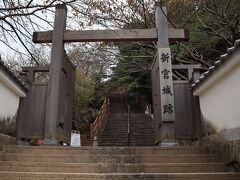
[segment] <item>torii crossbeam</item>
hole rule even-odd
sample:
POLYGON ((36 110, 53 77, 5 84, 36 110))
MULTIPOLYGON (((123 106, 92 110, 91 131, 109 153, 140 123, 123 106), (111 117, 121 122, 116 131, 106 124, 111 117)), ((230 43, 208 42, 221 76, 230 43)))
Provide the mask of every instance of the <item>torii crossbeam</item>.
MULTIPOLYGON (((119 30, 89 30, 69 31, 65 30, 63 40, 65 42, 114 42, 135 41, 158 41, 158 35, 156 27, 151 29, 135 29, 127 30, 129 29, 119 30)), ((168 31, 169 40, 172 41, 187 41, 189 36, 188 35, 188 31, 183 29, 177 29, 169 28, 168 31)), ((51 43, 52 41, 53 31, 49 31, 45 32, 34 32, 33 37, 33 42, 36 43, 51 43)))
MULTIPOLYGON (((62 86, 60 78, 61 74, 64 55, 64 43, 67 42, 112 42, 135 41, 157 41, 157 47, 159 67, 169 68, 169 79, 165 79, 160 72, 160 89, 162 89, 166 86, 173 92, 172 74, 171 67, 171 62, 169 45, 169 41, 187 41, 189 38, 188 31, 183 29, 168 29, 168 24, 166 16, 166 8, 156 7, 156 27, 158 28, 153 29, 109 30, 84 30, 74 31, 66 30, 67 9, 65 4, 61 5, 57 5, 55 14, 54 27, 53 31, 39 32, 34 32, 33 37, 33 42, 38 43, 52 43, 52 47, 50 67, 50 75, 48 87, 46 115, 44 139, 45 144, 57 144, 57 134, 58 128, 56 123, 61 109, 59 108, 60 98, 60 87, 62 86), (169 61, 165 62, 160 57, 161 53, 164 53, 168 55, 169 61)), ((158 92, 161 94, 161 109, 155 111, 161 115, 157 116, 162 118, 157 122, 162 123, 162 133, 158 128, 155 138, 164 140, 160 138, 174 139, 174 123, 175 119, 174 112, 174 101, 173 97, 167 97, 162 90, 158 92), (174 114, 165 114, 164 108, 168 105, 172 106, 171 112, 174 114)))

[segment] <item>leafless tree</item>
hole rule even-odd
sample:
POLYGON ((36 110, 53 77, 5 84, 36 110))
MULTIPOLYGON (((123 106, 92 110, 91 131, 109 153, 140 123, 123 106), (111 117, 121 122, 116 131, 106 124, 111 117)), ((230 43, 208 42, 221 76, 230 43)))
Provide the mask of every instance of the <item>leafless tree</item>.
POLYGON ((35 62, 34 63, 38 65, 39 63, 31 50, 34 49, 33 45, 31 41, 33 31, 46 30, 50 27, 52 27, 54 9, 53 9, 56 4, 63 3, 69 4, 75 2, 75 0, 64 0, 66 1, 58 0, 25 0, 21 1, 15 0, 5 0, 0 3, 0 42, 11 50, 17 53, 23 61, 26 57, 30 59, 35 62))
MULTIPOLYGON (((0 3, 0 42, 21 56, 22 61, 28 58, 30 62, 37 64, 41 63, 34 55, 33 51, 36 47, 43 48, 32 44, 32 35, 33 31, 52 30, 55 4, 66 3, 68 6, 68 20, 67 29, 126 28, 149 28, 154 27, 154 10, 155 1, 151 0, 130 0, 126 1, 110 0, 44 0, 40 1, 36 0, 21 1, 15 0, 5 0, 0 3)), ((238 0, 230 0, 226 1, 222 0, 194 0, 184 1, 172 0, 159 3, 165 3, 168 9, 168 13, 167 17, 169 21, 169 26, 183 28, 189 28, 195 33, 204 33, 213 37, 220 38, 226 44, 231 46, 235 39, 239 37, 239 11, 238 7, 240 7, 238 0), (197 24, 198 29, 191 29, 189 24, 193 22, 197 24), (213 21, 206 21, 206 13, 213 21)), ((216 52, 210 57, 206 56, 206 50, 201 49, 202 45, 189 43, 177 43, 177 46, 173 49, 173 61, 176 63, 200 63, 204 66, 209 66, 214 59, 216 59, 218 54, 223 53, 217 48, 212 47, 211 51, 216 52)), ((119 53, 112 45, 101 47, 101 44, 81 44, 79 50, 74 49, 81 54, 85 54, 86 59, 93 59, 104 62, 109 62, 108 67, 114 64, 112 56, 123 58, 119 53)), ((138 42, 133 45, 147 46, 154 51, 154 44, 145 44, 138 42)), ((135 67, 143 67, 138 65, 135 67)), ((149 53, 153 56, 155 54, 149 53)))

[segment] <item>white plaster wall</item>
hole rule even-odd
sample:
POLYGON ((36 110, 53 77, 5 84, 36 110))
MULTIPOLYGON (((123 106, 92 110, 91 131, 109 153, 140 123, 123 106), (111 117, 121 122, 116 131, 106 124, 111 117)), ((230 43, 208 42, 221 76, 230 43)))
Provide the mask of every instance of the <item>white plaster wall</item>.
POLYGON ((5 84, 0 80, 0 118, 8 117, 12 118, 16 113, 19 105, 19 96, 15 93, 5 84))
POLYGON ((227 129, 236 127, 240 127, 240 64, 236 66, 223 76, 223 77, 213 84, 199 96, 200 101, 200 105, 203 116, 204 119, 211 122, 219 131, 225 129, 227 129))

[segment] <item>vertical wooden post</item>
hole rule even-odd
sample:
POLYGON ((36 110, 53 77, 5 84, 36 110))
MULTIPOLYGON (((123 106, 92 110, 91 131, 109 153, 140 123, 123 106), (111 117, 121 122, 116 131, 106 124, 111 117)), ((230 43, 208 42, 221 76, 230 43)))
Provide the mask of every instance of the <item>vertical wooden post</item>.
POLYGON ((27 72, 27 76, 28 82, 32 83, 34 80, 34 74, 35 76, 34 70, 30 70, 27 72))
MULTIPOLYGON (((202 117, 200 108, 199 97, 197 96, 192 96, 192 100, 193 114, 194 129, 195 135, 194 139, 199 141, 198 142, 201 140, 202 134, 202 117)), ((200 70, 194 70, 193 73, 193 80, 195 81, 199 80, 200 76, 200 70)))
POLYGON ((193 68, 188 68, 188 80, 190 81, 193 76, 193 68))
POLYGON ((174 97, 173 86, 172 73, 171 52, 170 53, 168 34, 168 21, 166 16, 167 14, 166 6, 161 8, 158 5, 156 8, 155 17, 156 23, 156 27, 158 31, 157 54, 157 59, 159 62, 160 84, 161 111, 161 145, 165 146, 166 145, 175 145, 175 118, 174 97))
POLYGON ((62 65, 64 58, 64 44, 63 40, 64 36, 64 32, 66 28, 66 24, 67 10, 66 5, 62 4, 64 5, 58 5, 56 6, 56 10, 54 24, 54 28, 52 38, 52 43, 51 60, 49 70, 49 77, 47 96, 46 113, 45 126, 44 139, 44 143, 50 145, 55 145, 58 143, 57 140, 57 124, 58 120, 60 117, 60 93, 61 89, 60 88, 61 83, 60 76, 61 78, 62 65))

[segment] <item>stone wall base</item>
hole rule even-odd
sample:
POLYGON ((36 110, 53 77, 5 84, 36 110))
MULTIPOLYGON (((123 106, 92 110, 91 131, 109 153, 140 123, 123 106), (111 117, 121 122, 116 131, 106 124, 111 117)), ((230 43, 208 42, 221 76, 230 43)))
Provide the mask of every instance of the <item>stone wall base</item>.
POLYGON ((210 153, 217 153, 219 155, 223 162, 228 163, 226 164, 235 162, 236 163, 240 163, 240 140, 238 141, 220 142, 218 142, 210 144, 204 144, 207 146, 210 153))
POLYGON ((223 162, 228 163, 240 163, 240 128, 238 127, 236 128, 235 128, 223 131, 215 135, 211 135, 203 138, 202 141, 204 143, 202 144, 207 146, 210 153, 218 153, 221 158, 223 162))
POLYGON ((16 143, 16 138, 11 136, 0 133, 0 152, 3 148, 3 145, 15 145, 16 143))

